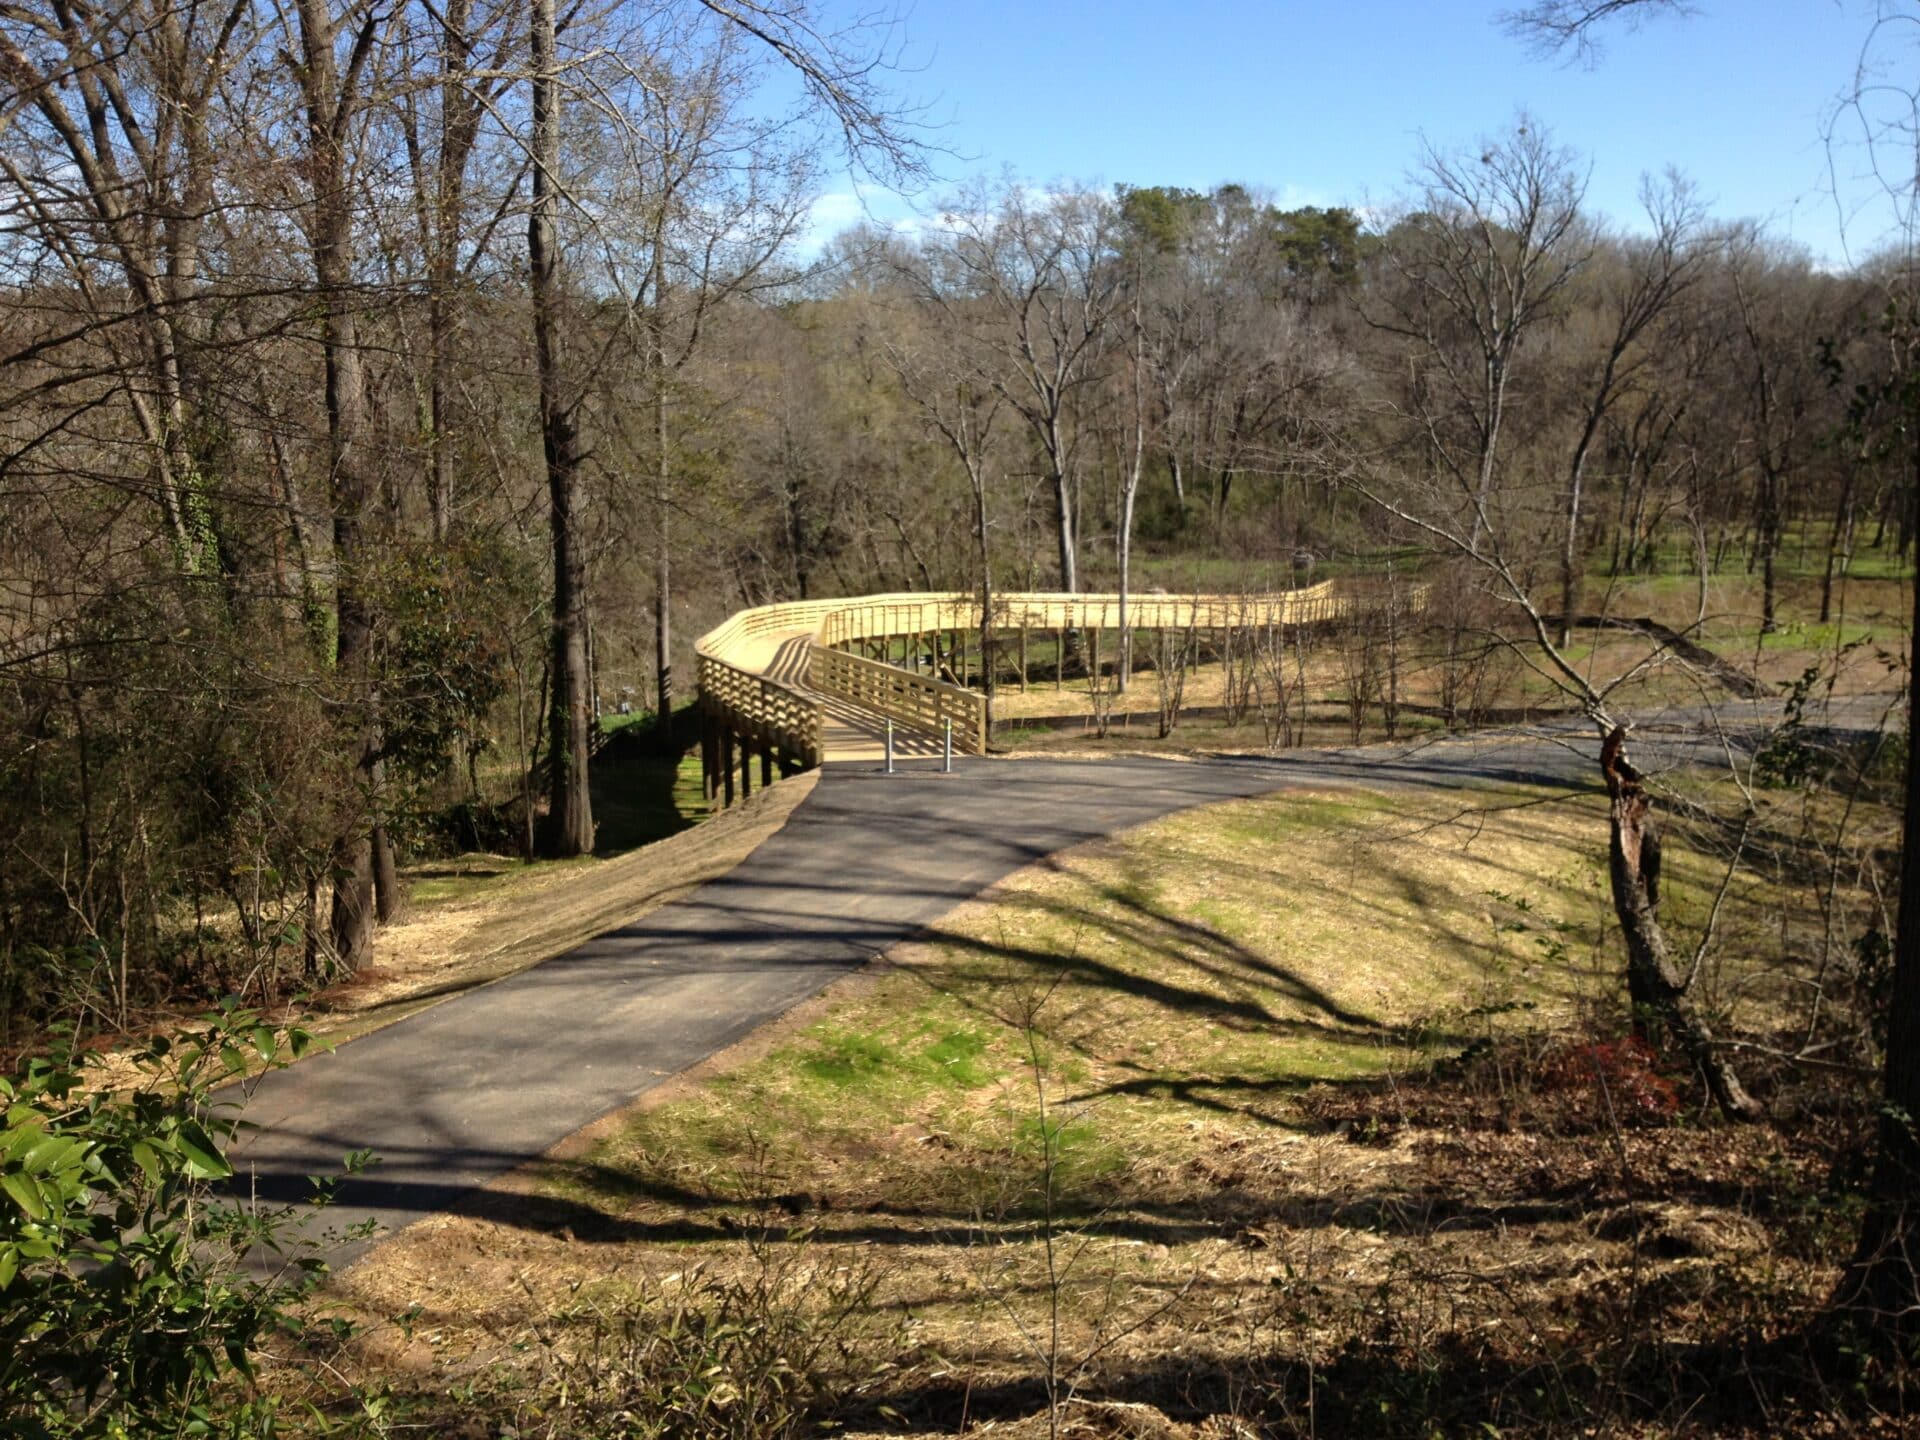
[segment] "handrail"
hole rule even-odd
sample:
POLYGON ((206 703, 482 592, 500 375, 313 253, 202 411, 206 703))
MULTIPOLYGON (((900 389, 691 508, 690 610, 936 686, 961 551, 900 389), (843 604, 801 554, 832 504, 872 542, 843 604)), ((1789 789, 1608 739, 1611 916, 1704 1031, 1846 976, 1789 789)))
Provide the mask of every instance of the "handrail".
POLYGON ((986 696, 890 665, 817 644, 811 646, 809 680, 813 687, 882 714, 911 729, 938 735, 951 722, 954 745, 964 753, 985 754, 987 739, 986 696))
MULTIPOLYGON (((740 610, 696 641, 701 702, 742 736, 805 767, 825 759, 825 710, 816 694, 761 673, 779 639, 808 638, 807 686, 881 713, 910 728, 937 733, 951 720, 957 749, 984 754, 986 745, 985 698, 975 692, 844 651, 840 648, 861 641, 977 628, 982 610, 977 592, 899 592, 837 599, 785 602, 740 610)), ((1302 589, 1249 595, 1140 593, 1127 596, 1126 617, 1129 628, 1228 629, 1318 625, 1382 607, 1381 598, 1327 581, 1302 589)), ((995 629, 1039 628, 1066 631, 1119 627, 1121 610, 1118 593, 1008 592, 995 596, 991 616, 995 629)), ((1415 585, 1394 601, 1396 609, 1424 610, 1428 589, 1415 585)))

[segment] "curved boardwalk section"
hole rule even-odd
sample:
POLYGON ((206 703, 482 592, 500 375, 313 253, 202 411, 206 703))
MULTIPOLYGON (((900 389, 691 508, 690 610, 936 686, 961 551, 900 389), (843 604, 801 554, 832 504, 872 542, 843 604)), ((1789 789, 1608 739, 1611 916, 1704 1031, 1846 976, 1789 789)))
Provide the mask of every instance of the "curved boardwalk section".
MULTIPOLYGON (((1003 670, 1017 653, 1017 673, 1025 676, 1030 636, 1052 636, 1056 654, 1084 643, 1087 664, 1097 671, 1104 632, 1178 631, 1205 636, 1230 649, 1236 635, 1337 623, 1386 604, 1386 596, 1329 582, 1307 588, 1260 595, 1013 592, 997 594, 984 608, 979 594, 958 592, 886 594, 762 606, 740 611, 698 640, 703 766, 709 798, 732 803, 737 778, 741 794, 781 773, 836 760, 877 758, 889 721, 901 754, 937 754, 950 738, 957 753, 985 754, 988 740, 987 699, 965 683, 976 671, 1003 670)), ((1425 591, 1416 589, 1392 603, 1421 608, 1425 591)))

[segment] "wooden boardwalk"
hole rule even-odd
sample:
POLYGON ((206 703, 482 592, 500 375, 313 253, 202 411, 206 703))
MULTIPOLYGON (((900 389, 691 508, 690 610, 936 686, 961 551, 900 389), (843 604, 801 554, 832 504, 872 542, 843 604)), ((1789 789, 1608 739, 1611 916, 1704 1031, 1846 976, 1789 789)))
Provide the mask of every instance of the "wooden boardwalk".
MULTIPOLYGON (((811 686, 808 675, 814 639, 811 630, 783 636, 759 672, 816 700, 823 713, 821 736, 823 762, 885 760, 887 716, 811 686)), ((897 760, 922 760, 941 757, 944 738, 898 724, 894 725, 894 752, 897 760)))
POLYGON ((891 719, 896 759, 922 760, 943 755, 949 733, 954 754, 987 754, 989 721, 985 696, 950 680, 970 674, 969 648, 982 663, 1001 663, 1014 643, 1024 672, 1030 634, 1037 632, 1062 648, 1084 636, 1097 665, 1103 632, 1175 630, 1231 648, 1238 638, 1424 609, 1425 586, 1383 590, 1328 581, 1299 590, 1239 595, 1117 595, 1102 593, 1003 592, 993 597, 994 659, 979 655, 980 601, 966 592, 888 594, 770 604, 741 610, 696 642, 703 716, 703 769, 709 796, 731 805, 736 793, 770 781, 776 766, 784 773, 833 761, 879 761, 891 719), (932 658, 930 674, 887 662, 897 651, 932 658))

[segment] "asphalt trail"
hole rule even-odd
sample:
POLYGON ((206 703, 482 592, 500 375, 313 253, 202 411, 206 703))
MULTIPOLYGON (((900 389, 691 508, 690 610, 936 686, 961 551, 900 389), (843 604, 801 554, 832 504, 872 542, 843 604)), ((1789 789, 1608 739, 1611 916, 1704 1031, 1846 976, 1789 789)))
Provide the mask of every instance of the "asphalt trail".
MULTIPOLYGON (((1053 852, 1201 804, 1282 790, 1356 786, 1477 787, 1500 782, 1596 783, 1597 742, 1569 729, 1552 738, 1510 735, 1453 739, 1427 745, 1186 762, 1152 758, 959 760, 950 776, 918 761, 889 777, 870 763, 832 764, 788 823, 731 872, 675 903, 509 979, 481 988, 262 1079, 244 1113, 254 1129, 234 1148, 238 1190, 264 1204, 300 1201, 311 1193, 310 1176, 338 1174, 348 1152, 370 1150, 380 1158, 375 1169, 344 1181, 321 1219, 333 1231, 371 1219, 383 1234, 445 1209, 812 995, 1006 875, 1053 852)), ((1677 736, 1646 741, 1635 753, 1642 764, 1715 755, 1719 748, 1677 736)), ((373 1241, 334 1246, 333 1264, 352 1263, 373 1241)))

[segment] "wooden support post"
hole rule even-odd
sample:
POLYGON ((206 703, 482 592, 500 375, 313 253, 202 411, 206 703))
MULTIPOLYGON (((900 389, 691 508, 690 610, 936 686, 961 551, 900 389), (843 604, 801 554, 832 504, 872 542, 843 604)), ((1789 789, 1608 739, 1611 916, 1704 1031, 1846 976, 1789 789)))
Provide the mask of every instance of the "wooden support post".
POLYGON ((1101 645, 1102 627, 1096 625, 1092 628, 1090 660, 1088 671, 1088 686, 1090 695, 1097 685, 1100 673, 1101 661, 1101 645))
POLYGON ((771 745, 762 746, 760 754, 761 766, 761 773, 760 777, 762 788, 770 787, 773 783, 773 753, 771 745))
POLYGON ((734 738, 730 727, 724 727, 721 731, 719 747, 720 751, 723 792, 723 808, 729 808, 734 804, 735 796, 733 761, 734 738))
POLYGON ((1066 649, 1064 628, 1056 628, 1056 691, 1060 691, 1063 687, 1064 681, 1064 665, 1066 649))
POLYGON ((1019 653, 1020 677, 1020 688, 1022 695, 1028 691, 1029 628, 1023 623, 1020 629, 1020 649, 1019 653))
POLYGON ((743 801, 752 795, 752 771, 753 749, 751 741, 743 738, 740 749, 740 793, 743 801))
POLYGON ((962 688, 969 685, 969 647, 965 632, 956 632, 958 661, 957 679, 962 688))

